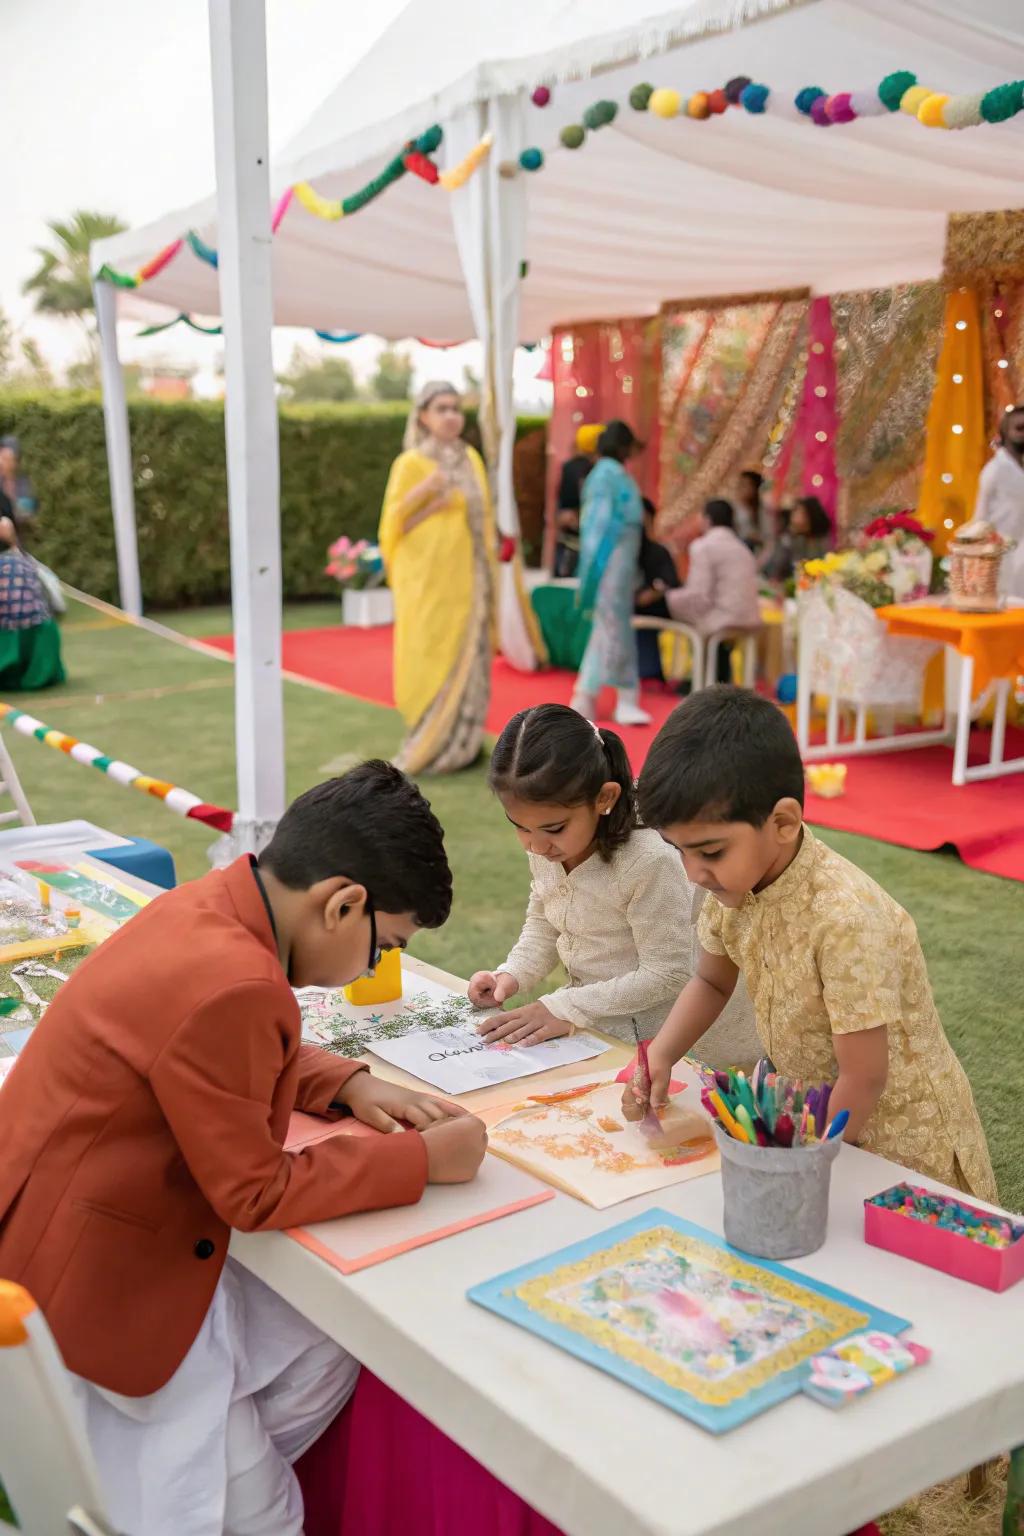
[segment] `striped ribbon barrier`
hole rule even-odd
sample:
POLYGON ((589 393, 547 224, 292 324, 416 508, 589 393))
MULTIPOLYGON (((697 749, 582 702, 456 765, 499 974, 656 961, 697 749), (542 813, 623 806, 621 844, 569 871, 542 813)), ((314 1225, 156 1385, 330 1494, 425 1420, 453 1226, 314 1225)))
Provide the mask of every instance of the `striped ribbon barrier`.
POLYGON ((26 713, 6 704, 0 703, 0 723, 7 723, 23 735, 34 738, 59 751, 81 764, 93 767, 120 784, 140 791, 160 800, 171 810, 181 816, 195 820, 224 833, 231 833, 235 815, 233 811, 206 803, 187 790, 144 774, 131 765, 110 757, 96 748, 54 728, 49 727, 26 713))

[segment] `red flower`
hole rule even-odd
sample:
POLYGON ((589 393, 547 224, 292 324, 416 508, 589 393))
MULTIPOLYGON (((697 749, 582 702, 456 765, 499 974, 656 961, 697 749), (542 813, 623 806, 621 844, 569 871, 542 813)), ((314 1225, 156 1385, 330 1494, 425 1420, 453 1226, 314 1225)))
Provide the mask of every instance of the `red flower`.
POLYGON ((923 526, 908 509, 895 513, 881 514, 863 529, 863 536, 868 539, 879 539, 898 531, 928 543, 934 539, 934 533, 923 526))

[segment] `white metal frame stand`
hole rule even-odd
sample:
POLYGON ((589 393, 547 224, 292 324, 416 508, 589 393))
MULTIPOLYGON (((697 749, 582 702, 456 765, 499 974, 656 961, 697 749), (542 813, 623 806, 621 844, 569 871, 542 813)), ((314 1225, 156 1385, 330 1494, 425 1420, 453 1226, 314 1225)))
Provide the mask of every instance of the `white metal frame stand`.
POLYGON ((111 284, 99 279, 92 284, 99 339, 103 407, 121 608, 133 617, 141 617, 143 609, 137 539, 129 421, 117 336, 117 291, 111 284))
POLYGON ((226 431, 235 666, 236 761, 238 808, 232 839, 235 853, 259 851, 285 808, 284 730, 281 664, 281 585, 278 421, 271 343, 273 325, 265 13, 264 0, 209 0, 218 216, 219 276, 225 355, 226 431))
POLYGON ((874 753, 909 750, 936 745, 953 745, 952 784, 959 788, 970 782, 1024 772, 1024 756, 1007 760, 1004 755, 1007 713, 1011 684, 1009 677, 995 683, 993 726, 989 762, 969 767, 967 762, 972 714, 974 670, 973 657, 961 657, 957 693, 958 697, 955 723, 950 719, 948 709, 941 728, 866 738, 867 703, 855 705, 854 739, 844 741, 839 739, 839 718, 842 700, 835 696, 828 696, 825 743, 810 743, 811 696, 822 691, 811 686, 811 658, 807 653, 801 626, 799 643, 797 709, 797 740, 804 762, 822 761, 836 756, 849 757, 874 753))

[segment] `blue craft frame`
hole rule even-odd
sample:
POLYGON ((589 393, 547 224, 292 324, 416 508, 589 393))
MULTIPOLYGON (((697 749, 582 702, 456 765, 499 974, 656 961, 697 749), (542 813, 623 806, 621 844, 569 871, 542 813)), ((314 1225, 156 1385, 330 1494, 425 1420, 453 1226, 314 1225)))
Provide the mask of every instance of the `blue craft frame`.
POLYGON ((654 1228, 666 1226, 718 1249, 736 1255, 757 1268, 797 1284, 823 1298, 852 1308, 868 1317, 841 1337, 873 1329, 896 1335, 910 1328, 911 1322, 785 1266, 740 1252, 710 1231, 657 1207, 628 1221, 471 1288, 467 1293, 469 1300, 534 1333, 586 1363, 595 1366, 711 1432, 720 1433, 730 1430, 799 1392, 809 1372, 809 1360, 777 1376, 726 1407, 704 1404, 685 1391, 664 1383, 641 1366, 624 1359, 567 1328, 538 1314, 513 1294, 520 1285, 654 1228))

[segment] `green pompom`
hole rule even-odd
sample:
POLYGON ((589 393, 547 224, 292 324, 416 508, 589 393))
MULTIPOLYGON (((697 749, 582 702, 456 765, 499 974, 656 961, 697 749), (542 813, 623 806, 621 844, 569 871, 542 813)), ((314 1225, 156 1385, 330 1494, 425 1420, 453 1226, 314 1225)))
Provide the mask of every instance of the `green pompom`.
POLYGON ((438 125, 434 125, 423 133, 416 142, 416 147, 419 152, 426 154, 432 153, 438 149, 443 139, 443 129, 438 125))
POLYGON ((586 135, 583 127, 575 124, 565 126, 560 134, 560 140, 563 146, 571 150, 577 149, 583 145, 586 135))
POLYGON ((980 106, 981 114, 984 121, 991 123, 1006 121, 1019 113, 1024 105, 1024 81, 1014 81, 989 90, 982 98, 980 106))
POLYGON ((884 106, 891 112, 899 110, 901 100, 906 91, 918 83, 916 74, 903 70, 889 74, 879 84, 877 94, 884 106))
POLYGON ((642 112, 647 110, 650 98, 653 93, 654 87, 647 82, 638 84, 632 88, 629 94, 630 105, 635 111, 642 112))
POLYGON ((583 123, 587 129, 594 131, 612 122, 617 114, 617 104, 609 100, 599 100, 586 109, 583 115, 583 123))
POLYGON ((523 170, 531 172, 537 171, 542 167, 544 159, 542 151, 536 147, 530 147, 523 150, 519 157, 519 163, 523 170))

